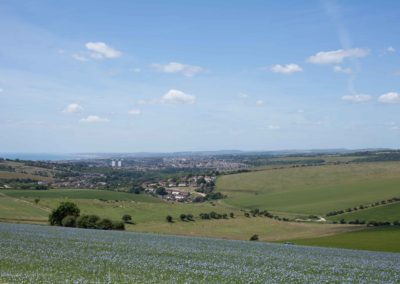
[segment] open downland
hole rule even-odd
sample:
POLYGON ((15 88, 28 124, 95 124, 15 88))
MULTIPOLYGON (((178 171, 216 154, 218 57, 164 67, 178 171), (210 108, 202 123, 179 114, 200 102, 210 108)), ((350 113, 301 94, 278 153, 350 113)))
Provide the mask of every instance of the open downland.
POLYGON ((343 219, 347 221, 353 221, 357 219, 367 221, 387 221, 391 222, 396 221, 400 221, 400 203, 396 203, 394 204, 390 204, 382 206, 375 207, 371 207, 367 209, 355 211, 334 216, 328 218, 331 220, 336 221, 343 219))
POLYGON ((399 243, 400 237, 400 228, 390 227, 384 228, 369 228, 364 230, 334 235, 325 237, 322 237, 293 241, 297 244, 314 246, 333 247, 340 248, 357 249, 379 251, 396 252, 400 252, 400 247, 399 243))
POLYGON ((217 181, 217 189, 229 197, 223 201, 228 204, 243 208, 257 208, 284 212, 325 215, 329 211, 336 210, 400 196, 400 162, 383 162, 378 163, 348 164, 302 167, 279 169, 274 169, 222 176, 217 181))
POLYGON ((278 241, 290 238, 294 239, 330 235, 360 229, 360 226, 316 224, 281 222, 264 217, 256 217, 246 218, 241 210, 225 206, 219 203, 173 203, 160 200, 148 202, 129 200, 131 195, 135 198, 143 196, 139 195, 103 191, 109 196, 110 200, 89 199, 90 194, 95 194, 96 198, 103 197, 102 192, 90 190, 70 190, 28 191, 7 190, 2 192, 7 195, 2 198, 7 199, 6 204, 11 199, 14 203, 10 206, 14 208, 6 214, 7 210, 0 210, 0 219, 4 221, 13 222, 46 223, 50 211, 58 206, 61 201, 70 200, 76 203, 81 210, 81 214, 95 214, 101 217, 119 221, 124 214, 130 214, 133 218, 135 225, 127 225, 127 230, 133 231, 195 236, 203 236, 228 239, 247 240, 254 234, 258 234, 261 241, 278 241), (212 211, 222 214, 234 213, 235 218, 212 220, 202 220, 198 218, 200 213, 208 213, 212 211), (180 221, 179 217, 181 213, 194 215, 196 221, 186 222, 180 221), (167 215, 172 215, 175 221, 172 225, 167 223, 165 219, 167 215), (34 204, 34 199, 40 196, 39 205, 34 204), (118 196, 127 198, 124 200, 116 200, 118 196), (24 211, 30 209, 35 214, 24 211), (62 196, 62 198, 50 198, 55 196, 62 196), (20 207, 25 209, 20 211, 20 207))

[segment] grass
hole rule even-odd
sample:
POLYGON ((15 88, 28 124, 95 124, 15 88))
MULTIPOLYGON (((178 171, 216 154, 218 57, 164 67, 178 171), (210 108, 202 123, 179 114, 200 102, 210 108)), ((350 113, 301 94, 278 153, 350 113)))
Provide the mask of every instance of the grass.
POLYGON ((44 209, 31 203, 20 200, 7 197, 3 195, 0 195, 0 220, 15 221, 24 221, 37 222, 42 223, 47 221, 48 216, 49 212, 44 209))
POLYGON ((367 209, 360 210, 334 216, 328 218, 331 220, 336 221, 343 219, 347 221, 353 221, 357 219, 359 220, 372 221, 370 220, 377 221, 387 221, 392 222, 398 220, 400 221, 400 203, 391 204, 383 205, 376 207, 371 207, 367 209))
POLYGON ((30 198, 53 199, 92 199, 115 200, 128 200, 144 202, 151 202, 158 203, 162 202, 161 200, 144 194, 133 194, 129 193, 112 191, 89 189, 53 189, 49 190, 0 190, 0 192, 8 196, 19 198, 30 198))
POLYGON ((374 202, 378 200, 388 199, 399 195, 400 175, 400 163, 396 162, 349 164, 303 167, 258 171, 246 173, 222 176, 217 180, 217 189, 227 195, 226 203, 239 208, 258 208, 291 213, 314 214, 324 215, 329 211, 356 206, 360 204, 374 202))
POLYGON ((383 228, 371 228, 359 231, 351 232, 336 235, 293 241, 297 244, 315 246, 331 247, 340 248, 356 249, 377 251, 400 252, 400 247, 399 243, 400 237, 400 228, 392 227, 387 227, 383 228))
POLYGON ((148 202, 133 200, 114 200, 121 195, 130 198, 139 195, 102 191, 86 190, 56 190, 42 191, 2 190, 3 194, 7 194, 6 198, 13 201, 12 210, 8 212, 0 208, 0 218, 4 221, 10 221, 45 223, 51 209, 56 208, 68 196, 70 200, 76 203, 81 210, 81 214, 95 214, 101 217, 119 221, 123 215, 130 214, 136 225, 127 225, 127 230, 146 232, 195 236, 204 236, 229 239, 248 240, 252 234, 258 234, 261 241, 277 241, 290 238, 303 238, 315 236, 330 235, 359 228, 357 226, 339 225, 329 225, 279 222, 265 217, 247 218, 241 210, 226 206, 220 203, 180 203, 164 202, 158 199, 157 202, 148 202), (208 213, 212 211, 222 214, 234 212, 235 218, 212 220, 200 220, 198 216, 202 213, 208 213), (180 214, 192 214, 196 221, 182 222, 179 218, 180 214), (112 194, 109 200, 89 199, 94 197, 99 198, 101 193, 112 194), (29 218, 29 214, 18 210, 23 207, 34 211, 40 216, 33 215, 29 218), (172 225, 166 222, 166 215, 172 215, 175 221, 172 225), (34 203, 34 199, 41 195, 38 208, 34 203))

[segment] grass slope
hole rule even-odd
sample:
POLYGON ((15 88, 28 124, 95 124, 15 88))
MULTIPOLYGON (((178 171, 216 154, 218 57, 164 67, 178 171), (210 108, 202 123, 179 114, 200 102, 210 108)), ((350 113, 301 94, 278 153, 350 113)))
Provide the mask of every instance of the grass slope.
POLYGON ((389 198, 400 195, 400 162, 386 162, 382 163, 348 164, 290 168, 260 171, 222 176, 217 180, 217 189, 227 195, 226 203, 238 207, 265 209, 286 212, 323 215, 330 211, 345 208, 389 198))
POLYGON ((370 250, 377 251, 400 252, 400 246, 399 242, 400 238, 400 228, 390 227, 384 228, 372 228, 358 231, 323 237, 301 240, 293 241, 297 244, 316 246, 330 247, 354 249, 370 250))
POLYGON ((390 204, 382 206, 375 207, 371 207, 367 209, 355 211, 330 217, 330 220, 338 221, 342 219, 349 221, 353 221, 357 219, 359 220, 372 221, 370 220, 379 221, 387 221, 392 222, 398 220, 400 221, 400 203, 396 203, 394 204, 390 204))
POLYGON ((0 192, 8 196, 19 198, 26 198, 57 199, 61 199, 65 198, 70 199, 92 199, 115 200, 130 200, 144 202, 151 202, 158 203, 162 202, 160 199, 154 198, 148 195, 142 194, 132 194, 130 193, 90 189, 53 189, 49 190, 0 190, 0 192))

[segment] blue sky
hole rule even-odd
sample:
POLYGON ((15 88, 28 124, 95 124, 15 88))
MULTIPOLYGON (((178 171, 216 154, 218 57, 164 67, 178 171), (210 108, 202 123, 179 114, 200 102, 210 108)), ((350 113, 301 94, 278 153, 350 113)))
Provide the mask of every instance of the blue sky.
POLYGON ((255 150, 345 148, 387 147, 398 148, 400 139, 400 1, 140 1, 5 1, 0 1, 0 152, 120 152, 209 150, 230 149, 255 150))

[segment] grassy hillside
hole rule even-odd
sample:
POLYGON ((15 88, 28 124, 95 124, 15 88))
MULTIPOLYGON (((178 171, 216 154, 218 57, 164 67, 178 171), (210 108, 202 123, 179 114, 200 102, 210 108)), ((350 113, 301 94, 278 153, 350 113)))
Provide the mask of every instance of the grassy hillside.
POLYGON ((217 189, 227 195, 226 203, 234 206, 248 208, 258 208, 286 212, 323 215, 330 211, 354 206, 400 195, 400 162, 383 162, 378 163, 348 164, 275 169, 223 176, 217 180, 217 189))
POLYGON ((400 252, 400 247, 399 243, 400 237, 400 228, 392 228, 372 228, 360 231, 350 232, 324 237, 293 241, 297 244, 316 246, 331 247, 357 249, 381 251, 396 252, 400 252))
POLYGON ((330 225, 281 222, 264 217, 254 217, 248 218, 244 216, 244 212, 239 209, 225 206, 220 203, 178 203, 164 202, 159 199, 154 200, 150 197, 125 193, 91 190, 50 190, 46 191, 16 190, 2 190, 5 205, 11 200, 12 210, 0 208, 0 220, 14 222, 46 223, 49 212, 67 198, 76 203, 81 210, 81 214, 93 214, 119 221, 124 214, 130 214, 133 218, 135 225, 127 225, 127 230, 158 233, 213 237, 231 239, 248 240, 252 234, 258 234, 261 241, 275 241, 284 240, 288 238, 305 238, 315 236, 330 235, 361 228, 359 226, 339 225, 330 225), (212 210, 220 214, 227 214, 234 213, 234 218, 214 220, 201 220, 198 214, 211 212, 212 210), (180 221, 180 214, 193 214, 195 221, 180 221), (167 215, 172 215, 175 221, 173 224, 167 223, 165 219, 167 215), (35 204, 34 199, 40 197, 39 204, 35 204))
POLYGON ((53 199, 92 199, 115 200, 129 200, 145 202, 153 202, 158 203, 162 202, 160 199, 152 197, 148 195, 142 194, 134 194, 122 192, 110 191, 105 190, 85 189, 52 189, 50 190, 0 190, 0 192, 8 196, 19 198, 30 198, 53 199))
POLYGON ((372 221, 370 220, 377 221, 387 221, 392 222, 400 219, 400 203, 396 203, 394 204, 390 204, 382 206, 369 208, 367 209, 355 211, 330 217, 330 220, 338 221, 342 219, 349 221, 353 221, 357 219, 359 220, 372 221))

